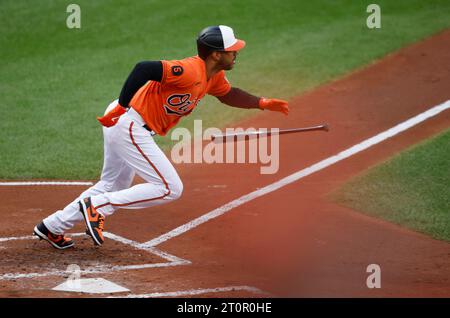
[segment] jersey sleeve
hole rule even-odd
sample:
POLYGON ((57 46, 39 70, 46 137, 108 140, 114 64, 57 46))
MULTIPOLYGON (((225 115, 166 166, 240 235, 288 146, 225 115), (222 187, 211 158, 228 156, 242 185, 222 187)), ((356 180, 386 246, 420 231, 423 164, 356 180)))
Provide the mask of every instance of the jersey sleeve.
POLYGON ((163 70, 161 61, 142 61, 137 64, 132 71, 124 84, 119 97, 119 104, 124 107, 128 108, 130 102, 137 91, 149 81, 155 81, 160 82, 162 77, 162 70, 163 70))
POLYGON ((175 87, 179 88, 188 87, 192 86, 195 80, 195 76, 194 71, 190 65, 181 61, 168 61, 164 60, 160 62, 162 62, 163 68, 161 83, 162 86, 171 87, 175 87))
POLYGON ((215 75, 212 80, 212 83, 208 91, 209 96, 210 95, 217 96, 223 96, 227 94, 231 89, 231 85, 225 75, 225 71, 221 71, 215 75))

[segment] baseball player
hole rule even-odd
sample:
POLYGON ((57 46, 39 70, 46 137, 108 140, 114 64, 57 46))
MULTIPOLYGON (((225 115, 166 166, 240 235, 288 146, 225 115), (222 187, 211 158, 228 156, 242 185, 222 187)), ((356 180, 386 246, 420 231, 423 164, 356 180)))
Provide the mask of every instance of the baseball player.
POLYGON ((141 209, 170 202, 180 197, 183 190, 183 184, 171 163, 155 142, 152 136, 156 134, 163 136, 185 116, 189 115, 206 94, 214 95, 223 103, 235 107, 276 111, 287 115, 289 110, 287 101, 254 96, 236 87, 232 87, 226 77, 224 72, 233 69, 238 52, 246 46, 244 41, 236 39, 232 28, 223 25, 207 27, 200 32, 197 39, 198 55, 179 60, 144 61, 136 65, 125 82, 118 99, 109 105, 103 117, 97 118, 103 126, 104 144, 104 163, 100 181, 85 191, 69 205, 46 218, 34 228, 34 234, 47 241, 56 249, 64 249, 74 246, 73 240, 63 235, 78 222, 85 221, 86 233, 92 237, 94 244, 100 246, 104 241, 103 233, 105 219, 121 208, 128 209, 141 209), (136 173, 144 179, 145 183, 130 186, 136 173))

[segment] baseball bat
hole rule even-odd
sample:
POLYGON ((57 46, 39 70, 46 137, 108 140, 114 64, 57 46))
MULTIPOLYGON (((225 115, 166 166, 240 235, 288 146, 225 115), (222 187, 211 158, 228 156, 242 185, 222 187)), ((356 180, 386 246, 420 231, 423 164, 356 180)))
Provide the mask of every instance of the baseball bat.
MULTIPOLYGON (((233 138, 238 138, 241 136, 247 138, 251 136, 269 136, 273 133, 269 131, 255 131, 253 132, 243 132, 226 134, 216 135, 211 135, 211 141, 220 140, 225 140, 233 138)), ((304 132, 315 131, 324 131, 328 132, 329 128, 328 124, 323 124, 317 126, 298 128, 286 129, 282 129, 278 131, 278 135, 284 134, 304 132)))

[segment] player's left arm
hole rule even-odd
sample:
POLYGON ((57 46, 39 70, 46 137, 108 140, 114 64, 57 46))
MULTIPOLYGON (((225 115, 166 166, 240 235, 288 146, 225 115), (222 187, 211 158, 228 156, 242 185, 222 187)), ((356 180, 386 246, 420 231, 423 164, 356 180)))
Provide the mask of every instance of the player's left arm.
POLYGON ((284 100, 278 99, 273 99, 262 97, 258 97, 247 92, 241 89, 232 86, 228 93, 222 96, 216 96, 221 102, 227 105, 234 107, 248 109, 256 109, 276 111, 284 113, 287 116, 289 112, 288 102, 284 100))
POLYGON ((119 117, 126 112, 131 105, 129 104, 136 92, 149 81, 154 81, 161 82, 163 75, 163 67, 161 61, 143 61, 138 63, 137 63, 124 84, 119 97, 117 106, 102 117, 97 117, 98 120, 103 126, 108 127, 114 126, 117 122, 119 117))

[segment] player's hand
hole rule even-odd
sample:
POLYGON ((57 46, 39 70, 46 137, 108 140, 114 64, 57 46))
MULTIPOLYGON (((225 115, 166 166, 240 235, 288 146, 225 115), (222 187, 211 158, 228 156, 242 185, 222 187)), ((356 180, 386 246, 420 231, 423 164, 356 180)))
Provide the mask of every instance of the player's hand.
POLYGON ((118 105, 102 117, 97 117, 97 119, 103 126, 107 127, 111 127, 115 125, 120 117, 120 116, 126 112, 126 109, 119 104, 118 105))
POLYGON ((262 97, 259 101, 259 108, 264 110, 267 109, 272 111, 276 111, 284 113, 286 115, 288 115, 289 111, 288 101, 277 99, 270 99, 262 97))

